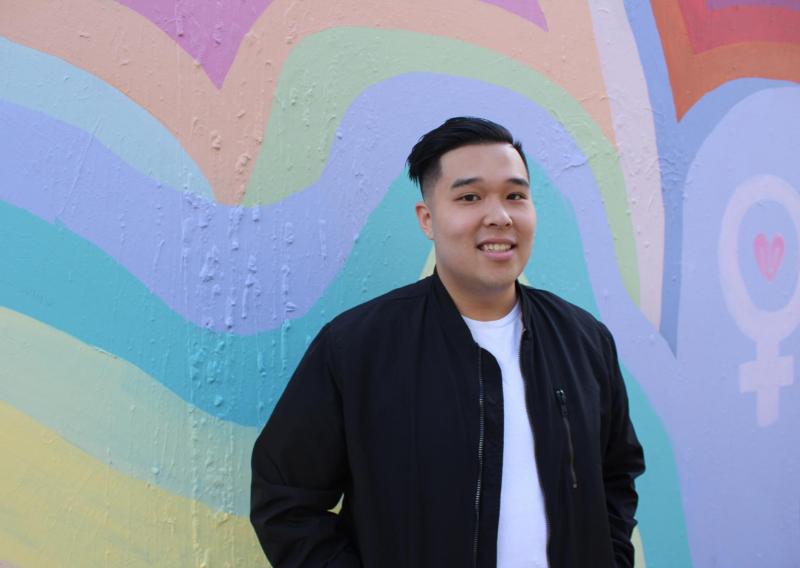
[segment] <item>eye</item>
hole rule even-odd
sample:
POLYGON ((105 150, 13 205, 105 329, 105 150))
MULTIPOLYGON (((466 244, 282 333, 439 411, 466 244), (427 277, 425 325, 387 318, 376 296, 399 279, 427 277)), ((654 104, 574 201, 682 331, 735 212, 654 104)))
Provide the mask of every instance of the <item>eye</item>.
POLYGON ((528 196, 524 193, 518 192, 514 192, 516 193, 511 193, 507 198, 507 199, 512 200, 524 200, 528 198, 528 196))
POLYGON ((457 200, 469 202, 474 202, 479 200, 480 199, 478 195, 473 193, 469 193, 471 194, 465 194, 458 197, 457 200))

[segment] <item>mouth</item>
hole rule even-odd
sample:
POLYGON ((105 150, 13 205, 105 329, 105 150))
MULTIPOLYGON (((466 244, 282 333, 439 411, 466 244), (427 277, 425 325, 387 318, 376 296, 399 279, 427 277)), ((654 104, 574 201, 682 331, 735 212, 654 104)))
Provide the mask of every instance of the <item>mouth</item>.
POLYGON ((479 250, 486 252, 491 252, 500 253, 509 251, 515 247, 515 245, 508 243, 484 243, 478 246, 479 250))

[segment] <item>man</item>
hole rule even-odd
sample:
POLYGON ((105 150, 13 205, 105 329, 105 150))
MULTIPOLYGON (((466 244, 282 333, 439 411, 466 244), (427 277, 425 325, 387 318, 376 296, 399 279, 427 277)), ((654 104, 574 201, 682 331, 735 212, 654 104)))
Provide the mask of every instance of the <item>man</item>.
POLYGON ((421 188, 423 200, 415 206, 420 227, 435 244, 436 268, 434 275, 344 312, 324 327, 309 348, 254 447, 251 520, 265 552, 275 566, 388 567, 630 567, 634 563, 631 537, 637 500, 633 479, 644 470, 643 454, 628 416, 628 404, 612 336, 593 316, 547 292, 516 283, 530 256, 536 220, 526 161, 520 145, 503 126, 478 118, 453 118, 421 138, 408 157, 409 175, 421 188), (343 496, 340 513, 329 512, 343 496))

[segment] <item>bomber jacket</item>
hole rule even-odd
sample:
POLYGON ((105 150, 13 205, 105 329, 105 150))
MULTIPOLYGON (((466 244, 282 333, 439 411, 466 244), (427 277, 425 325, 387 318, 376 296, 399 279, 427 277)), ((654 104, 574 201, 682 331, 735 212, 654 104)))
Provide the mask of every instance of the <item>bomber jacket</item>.
MULTIPOLYGON (((478 346, 440 279, 435 275, 346 311, 324 327, 309 347, 254 446, 252 461, 251 522, 268 557, 275 567, 312 566, 384 568, 399 567, 495 567, 503 444, 503 398, 499 365, 491 354, 478 346), (330 512, 342 498, 340 514, 330 512)), ((634 564, 631 537, 637 500, 633 479, 644 470, 643 453, 629 418, 627 397, 612 336, 605 326, 585 311, 548 292, 516 284, 524 325, 520 360, 548 526, 548 557, 551 568, 630 567, 634 564)))

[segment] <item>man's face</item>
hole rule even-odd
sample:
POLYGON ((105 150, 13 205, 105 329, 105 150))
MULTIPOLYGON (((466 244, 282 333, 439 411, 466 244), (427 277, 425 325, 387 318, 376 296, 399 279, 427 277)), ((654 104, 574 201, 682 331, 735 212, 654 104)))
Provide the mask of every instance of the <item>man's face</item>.
POLYGON ((530 256, 536 222, 536 213, 531 199, 528 175, 521 157, 511 144, 493 143, 489 144, 463 146, 444 154, 440 159, 441 175, 432 187, 426 187, 425 201, 417 204, 416 211, 420 227, 435 244, 437 270, 442 280, 451 292, 476 299, 488 299, 508 292, 525 266, 530 256))

